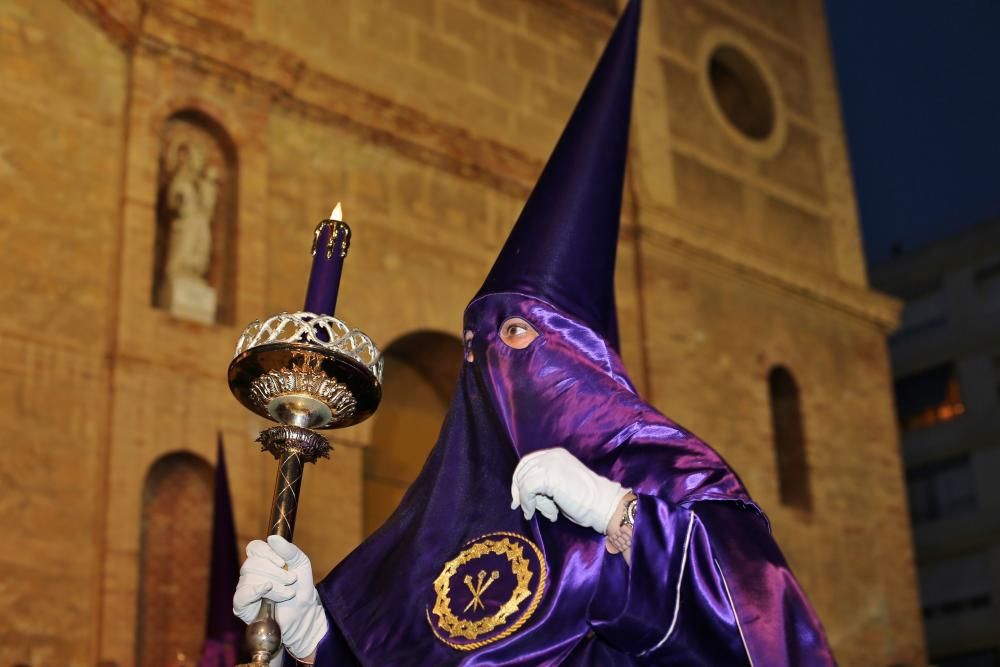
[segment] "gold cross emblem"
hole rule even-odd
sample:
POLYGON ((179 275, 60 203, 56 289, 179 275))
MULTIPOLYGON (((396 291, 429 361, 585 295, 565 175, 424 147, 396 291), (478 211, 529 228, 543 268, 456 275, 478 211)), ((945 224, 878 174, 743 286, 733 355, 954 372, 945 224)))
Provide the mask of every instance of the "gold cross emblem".
POLYGON ((463 612, 468 611, 470 606, 474 612, 477 608, 486 608, 481 600, 481 596, 499 577, 499 572, 495 570, 491 572, 488 579, 486 578, 487 572, 481 569, 477 575, 477 580, 475 586, 471 575, 464 576, 464 583, 473 595, 472 600, 464 607, 463 612))

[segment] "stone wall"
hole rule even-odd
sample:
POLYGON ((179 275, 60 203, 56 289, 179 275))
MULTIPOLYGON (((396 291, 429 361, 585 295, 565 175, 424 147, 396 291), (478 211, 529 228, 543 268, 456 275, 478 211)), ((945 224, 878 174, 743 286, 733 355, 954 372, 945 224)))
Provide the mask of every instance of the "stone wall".
MULTIPOLYGON (((243 543, 261 532, 273 484, 274 463, 250 444, 263 424, 231 399, 223 378, 240 328, 254 318, 299 306, 305 284, 312 227, 340 199, 355 233, 337 313, 364 328, 384 348, 418 331, 457 336, 462 308, 480 283, 581 90, 614 21, 607 0, 254 0, 158 0, 0 0, 0 175, 0 238, 8 260, 0 266, 0 335, 7 351, 0 363, 0 422, 7 453, 0 459, 1 501, 19 541, 0 556, 7 604, 0 623, 0 663, 94 665, 101 659, 136 665, 142 589, 143 484, 152 465, 166 454, 188 452, 211 462, 218 433, 226 445, 236 521, 243 543), (236 237, 230 239, 232 324, 202 325, 177 319, 151 301, 160 146, 170 117, 191 112, 211 120, 234 149, 236 237)), ((820 0, 646 0, 617 283, 625 359, 637 383, 657 406, 710 441, 731 461, 772 518, 776 535, 818 609, 844 666, 923 664, 924 658, 884 345, 897 305, 866 287, 856 216, 820 0), (767 372, 779 363, 794 373, 801 395, 813 500, 808 513, 779 504, 767 393, 767 372), (738 48, 774 96, 774 131, 760 143, 739 135, 714 97, 709 67, 719 44, 738 48)), ((334 433, 333 458, 308 469, 296 537, 323 574, 357 543, 363 533, 364 447, 373 441, 373 424, 334 433)))

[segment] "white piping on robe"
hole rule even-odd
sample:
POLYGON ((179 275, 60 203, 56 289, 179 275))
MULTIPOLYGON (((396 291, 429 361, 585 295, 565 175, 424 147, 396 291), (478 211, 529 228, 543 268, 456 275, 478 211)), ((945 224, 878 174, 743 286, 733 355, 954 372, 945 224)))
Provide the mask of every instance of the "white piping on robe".
POLYGON ((749 662, 750 667, 754 667, 753 660, 748 647, 746 643, 743 631, 727 581, 720 565, 717 559, 713 559, 720 575, 723 581, 724 586, 737 626, 741 640, 749 662))
POLYGON ((651 653, 661 647, 673 633, 678 619, 681 588, 688 556, 689 546, 691 536, 695 518, 694 512, 691 512, 689 523, 685 539, 681 566, 676 589, 675 606, 673 614, 672 622, 663 638, 653 647, 641 653, 640 655, 651 653))

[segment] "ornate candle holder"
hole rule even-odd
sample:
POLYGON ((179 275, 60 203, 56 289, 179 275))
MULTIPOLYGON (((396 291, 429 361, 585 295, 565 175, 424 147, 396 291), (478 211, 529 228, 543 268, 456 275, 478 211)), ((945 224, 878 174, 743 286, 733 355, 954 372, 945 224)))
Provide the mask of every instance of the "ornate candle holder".
MULTIPOLYGON (((331 446, 326 438, 312 429, 331 429, 357 424, 372 415, 380 402, 383 361, 377 348, 368 336, 330 315, 299 312, 279 314, 247 326, 239 340, 228 373, 229 385, 236 398, 248 409, 279 424, 261 432, 257 441, 279 461, 279 465, 268 532, 292 540, 304 464, 328 456, 331 446)), ((252 667, 265 667, 281 646, 280 630, 274 618, 274 603, 262 599, 260 611, 246 631, 252 667)))

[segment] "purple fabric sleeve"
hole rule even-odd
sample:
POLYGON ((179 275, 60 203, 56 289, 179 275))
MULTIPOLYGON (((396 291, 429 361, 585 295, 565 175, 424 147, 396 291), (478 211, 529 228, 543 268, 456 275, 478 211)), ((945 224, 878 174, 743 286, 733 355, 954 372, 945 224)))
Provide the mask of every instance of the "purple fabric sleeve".
POLYGON ((314 666, 319 667, 361 667, 347 640, 344 636, 333 617, 327 612, 327 617, 329 628, 327 633, 317 646, 314 666))
POLYGON ((590 612, 590 621, 599 638, 643 664, 687 664, 696 655, 698 664, 763 667, 825 667, 835 664, 818 621, 770 535, 765 519, 755 510, 731 501, 705 501, 689 506, 673 506, 659 498, 640 494, 630 568, 621 556, 607 554, 590 612))
POLYGON ((835 667, 836 663, 819 620, 761 517, 737 504, 707 501, 694 504, 693 509, 708 538, 705 557, 711 554, 739 623, 738 628, 754 667, 773 666, 835 667))

